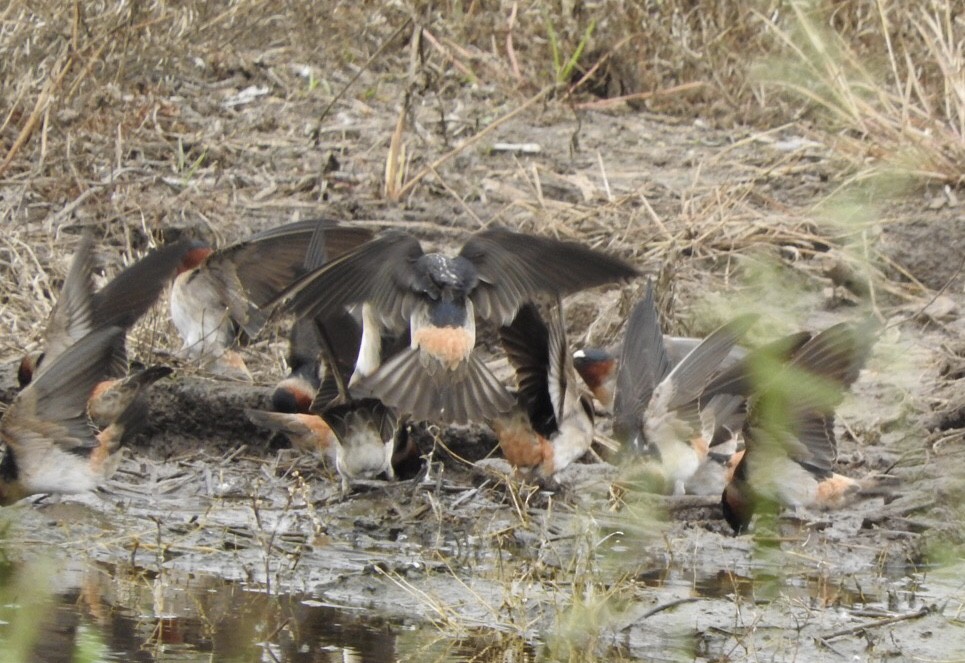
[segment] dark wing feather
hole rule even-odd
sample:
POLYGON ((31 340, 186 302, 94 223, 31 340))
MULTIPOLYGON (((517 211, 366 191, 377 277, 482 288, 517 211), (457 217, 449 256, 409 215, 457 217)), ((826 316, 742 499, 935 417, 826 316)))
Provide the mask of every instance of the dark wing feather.
POLYGON ((407 348, 382 364, 376 372, 360 381, 353 389, 354 393, 374 396, 403 414, 410 414, 417 420, 459 423, 492 419, 511 408, 514 402, 512 397, 478 357, 477 353, 471 353, 454 374, 440 366, 423 363, 419 349, 407 348))
POLYGON ((41 371, 73 344, 88 333, 94 328, 92 299, 93 239, 89 233, 84 233, 76 250, 70 268, 63 284, 61 292, 50 314, 44 335, 44 361, 41 367, 41 371))
POLYGON ((563 411, 565 398, 570 380, 574 379, 575 373, 572 355, 568 347, 563 312, 562 303, 558 297, 547 322, 548 334, 548 377, 549 395, 557 423, 563 420, 563 411))
POLYGON ((753 445, 778 442, 783 445, 787 455, 821 479, 830 475, 838 453, 833 427, 835 409, 843 398, 844 391, 855 381, 869 353, 874 334, 867 325, 853 326, 842 322, 810 337, 794 351, 785 368, 762 386, 753 401, 748 419, 748 451, 753 451, 753 445))
POLYGON ((623 346, 617 370, 616 389, 614 404, 614 434, 623 442, 630 440, 640 429, 643 416, 655 388, 671 372, 671 364, 663 343, 663 336, 654 300, 653 285, 651 281, 644 298, 634 306, 627 324, 623 346))
POLYGON ((327 367, 326 376, 313 404, 313 411, 317 411, 335 399, 347 401, 350 397, 347 385, 353 373, 360 348, 362 333, 362 326, 351 313, 344 309, 323 320, 315 318, 312 322, 320 342, 321 356, 327 367))
POLYGON ((557 430, 557 420, 554 404, 550 395, 549 375, 550 349, 549 331, 535 304, 527 303, 520 308, 511 324, 500 328, 499 333, 503 347, 516 372, 517 390, 517 401, 527 414, 534 431, 546 437, 557 430))
POLYGON ((721 326, 705 338, 701 343, 673 368, 666 378, 671 384, 670 398, 665 403, 666 411, 672 411, 697 400, 723 361, 757 319, 757 315, 742 315, 721 326))
POLYGON ((780 369, 812 336, 809 332, 799 332, 784 337, 751 351, 742 359, 720 373, 708 383, 701 395, 701 403, 707 402, 717 394, 728 394, 748 397, 755 391, 755 370, 760 374, 766 374, 780 369))
POLYGON ((258 308, 263 308, 276 299, 280 293, 304 273, 306 249, 312 241, 320 224, 324 227, 324 244, 326 256, 332 257, 364 242, 370 237, 370 232, 364 229, 337 226, 334 222, 322 220, 297 222, 259 233, 244 241, 216 252, 209 257, 207 262, 212 265, 230 262, 236 269, 236 276, 243 287, 247 299, 258 308))
POLYGON ((312 317, 327 317, 353 304, 370 301, 379 312, 385 325, 396 330, 403 327, 416 301, 414 264, 423 254, 420 242, 414 237, 401 231, 391 231, 330 262, 320 269, 306 274, 281 293, 280 298, 287 299, 287 306, 298 315, 312 317))
POLYGON ((184 239, 172 244, 166 245, 151 252, 122 271, 92 297, 94 327, 115 326, 129 328, 152 307, 164 288, 175 274, 178 266, 191 246, 190 240, 184 239))
POLYGON ((823 393, 818 394, 815 386, 798 395, 794 403, 802 409, 820 408, 830 412, 843 399, 843 393, 857 378, 868 356, 871 345, 866 338, 862 338, 862 329, 846 323, 839 323, 817 334, 794 354, 790 367, 802 370, 829 383, 826 389, 820 389, 823 393))
POLYGON ((477 314, 500 325, 510 324, 522 302, 531 300, 537 293, 552 293, 560 296, 586 288, 631 278, 639 274, 637 270, 624 261, 589 248, 581 244, 519 233, 499 228, 478 232, 466 242, 459 255, 473 263, 478 273, 479 283, 470 296, 477 314))
POLYGON ((87 415, 87 401, 94 386, 107 376, 111 358, 116 349, 117 344, 123 341, 124 331, 118 327, 108 327, 92 332, 74 344, 48 365, 47 369, 20 393, 4 416, 3 427, 27 425, 27 418, 41 422, 52 430, 62 426, 53 442, 68 450, 96 445, 87 415), (32 404, 32 412, 23 410, 26 404, 32 404))

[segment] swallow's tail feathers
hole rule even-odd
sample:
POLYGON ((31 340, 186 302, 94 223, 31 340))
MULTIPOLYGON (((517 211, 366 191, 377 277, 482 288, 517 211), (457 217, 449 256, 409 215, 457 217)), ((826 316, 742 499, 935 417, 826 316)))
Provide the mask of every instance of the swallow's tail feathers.
POLYGON ((641 417, 648 404, 655 388, 672 369, 663 344, 663 336, 654 297, 653 283, 649 281, 644 299, 637 303, 632 310, 627 324, 623 346, 617 370, 614 416, 616 420, 628 420, 641 417))
POLYGON ((418 349, 406 348, 384 363, 376 372, 360 381, 353 391, 363 395, 372 395, 402 413, 412 414, 413 419, 457 423, 492 419, 511 408, 514 403, 512 396, 474 352, 456 368, 449 370, 431 358, 424 358, 418 349))
POLYGON ((663 344, 663 335, 655 302, 653 284, 649 281, 645 297, 633 307, 627 325, 623 346, 617 370, 614 404, 614 434, 627 448, 639 453, 651 453, 643 435, 643 417, 658 385, 671 372, 671 364, 663 344))

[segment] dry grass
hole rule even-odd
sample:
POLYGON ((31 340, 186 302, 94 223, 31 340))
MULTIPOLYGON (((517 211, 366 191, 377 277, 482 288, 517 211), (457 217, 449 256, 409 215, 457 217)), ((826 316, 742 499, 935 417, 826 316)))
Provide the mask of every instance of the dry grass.
MULTIPOLYGON (((242 0, 238 2, 131 3, 10 0, 0 17, 0 97, 6 100, 0 123, 0 248, 0 358, 12 360, 37 341, 82 226, 96 230, 107 276, 152 246, 188 232, 227 242, 293 218, 324 214, 379 228, 404 227, 440 244, 491 222, 576 240, 629 258, 657 279, 671 332, 705 332, 740 306, 768 312, 767 335, 799 325, 827 305, 826 254, 845 262, 873 284, 867 306, 886 318, 932 294, 877 249, 875 218, 829 225, 810 207, 847 177, 902 168, 902 180, 960 185, 963 166, 962 24, 948 0, 917 8, 901 2, 800 4, 784 1, 695 3, 682 0, 535 4, 501 1, 396 4, 242 0), (491 142, 537 144, 537 154, 492 152, 491 142), (563 68, 580 50, 579 66, 562 82, 563 68), (764 79, 761 64, 785 75, 764 79)), ((495 584, 545 583, 554 597, 535 607, 509 592, 480 597, 479 603, 517 644, 533 635, 533 613, 559 620, 554 629, 592 644, 626 589, 623 579, 600 571, 590 539, 551 578, 544 559, 490 578, 495 584)), ((574 342, 606 343, 618 337, 635 289, 574 296, 568 309, 574 342)), ((179 346, 162 305, 136 329, 133 354, 145 361, 179 346)), ((268 382, 281 371, 284 339, 270 333, 248 350, 257 377, 268 382)), ((443 625, 470 638, 474 627, 432 593, 423 600, 443 625)), ((501 507, 520 529, 532 526, 525 496, 510 486, 501 507)), ((253 526, 242 545, 272 551, 297 549, 253 526)), ((310 512, 307 521, 314 537, 331 516, 310 512)), ((192 472, 218 472, 208 457, 190 460, 192 472)), ((444 505, 432 507, 441 533, 449 524, 444 505)), ((290 494, 279 510, 291 510, 291 500, 312 504, 306 496, 290 494)), ((414 583, 390 571, 383 574, 403 588, 414 583)))

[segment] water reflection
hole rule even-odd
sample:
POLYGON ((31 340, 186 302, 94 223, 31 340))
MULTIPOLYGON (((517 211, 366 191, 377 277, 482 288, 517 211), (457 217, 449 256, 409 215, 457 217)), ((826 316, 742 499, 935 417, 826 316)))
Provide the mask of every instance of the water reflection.
MULTIPOLYGON (((272 595, 207 575, 165 571, 161 574, 119 565, 33 561, 0 564, 0 660, 57 662, 80 661, 169 661, 377 662, 398 660, 451 661, 535 660, 550 646, 494 629, 438 629, 422 620, 385 617, 373 612, 333 606, 316 597, 304 595, 272 595)), ((820 607, 906 611, 918 606, 920 586, 906 576, 901 583, 885 580, 863 588, 856 577, 831 579, 818 574, 771 578, 783 597, 820 607)), ((663 588, 685 600, 759 601, 767 591, 767 573, 751 579, 726 570, 704 575, 671 566, 640 572, 631 578, 646 597, 663 588)), ((649 645, 666 652, 694 651, 704 645, 694 630, 650 628, 649 645)), ((618 646, 607 654, 606 659, 629 654, 618 646)))
POLYGON ((155 578, 129 570, 100 567, 54 571, 52 564, 5 564, 0 587, 4 602, 0 613, 0 639, 7 653, 18 649, 25 654, 18 659, 54 663, 82 660, 147 661, 197 661, 380 662, 399 658, 397 632, 408 630, 405 623, 338 609, 301 596, 271 596, 206 576, 167 574, 155 578), (40 588, 46 583, 53 591, 47 594, 40 588))

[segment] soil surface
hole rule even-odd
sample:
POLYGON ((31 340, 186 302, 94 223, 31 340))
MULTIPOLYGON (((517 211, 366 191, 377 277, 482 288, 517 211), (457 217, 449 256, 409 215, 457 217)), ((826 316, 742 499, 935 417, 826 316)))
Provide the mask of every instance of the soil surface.
MULTIPOLYGON (((407 82, 364 71, 352 91, 320 120, 321 99, 286 51, 199 56, 168 79, 138 92, 104 88, 105 102, 142 119, 117 152, 124 168, 64 217, 57 214, 77 196, 52 194, 14 209, 14 218, 39 230, 55 222, 67 238, 108 211, 125 221, 128 235, 156 231, 170 239, 185 231, 228 242, 293 218, 323 215, 375 228, 405 227, 433 244, 456 247, 465 233, 491 223, 579 240, 622 256, 656 279, 669 332, 703 334, 741 309, 764 313, 751 342, 875 314, 886 325, 870 362, 839 412, 839 471, 850 476, 888 475, 887 488, 834 512, 787 514, 736 538, 723 521, 716 499, 674 498, 614 491, 621 470, 593 456, 566 470, 552 488, 529 485, 507 471, 487 429, 420 426, 415 430, 427 464, 417 476, 393 483, 371 482, 342 498, 332 472, 251 425, 241 410, 265 405, 271 384, 284 372, 284 323, 247 348, 258 384, 217 381, 189 366, 153 387, 151 416, 113 481, 94 496, 34 498, 4 511, 6 553, 12 560, 71 559, 83 570, 55 581, 96 610, 141 605, 145 620, 204 613, 216 631, 238 616, 213 604, 243 599, 204 584, 227 579, 266 597, 295 596, 311 605, 361 615, 392 635, 389 652, 403 659, 479 651, 565 657, 572 652, 654 660, 950 660, 965 649, 961 489, 965 475, 965 218, 960 207, 928 191, 846 205, 835 196, 841 180, 830 149, 804 127, 716 129, 701 121, 626 109, 574 111, 559 103, 538 103, 433 169, 398 202, 383 196, 384 162, 407 82), (196 167, 172 173, 175 144, 196 167), (496 143, 536 144, 538 152, 497 149, 496 143), (130 589, 153 585, 150 600, 130 589), (412 631, 419 644, 397 644, 412 631)), ((405 116, 408 178, 520 103, 480 86, 447 82, 436 92, 414 93, 405 116)), ((626 312, 643 290, 641 282, 577 295, 565 301, 571 347, 618 341, 626 312)), ((177 347, 160 304, 133 344, 137 360, 166 363, 177 347)), ((42 328, 42 317, 10 329, 6 356, 12 363, 42 328)), ((114 124, 83 155, 112 168, 114 124)), ((353 72, 313 68, 327 90, 347 85, 353 72)), ((0 381, 7 403, 16 391, 13 362, 0 381)), ((281 626, 258 637, 271 644, 287 637, 281 626)), ((119 235, 108 232, 102 252, 109 257, 119 235)), ((41 251, 35 271, 56 268, 41 251)), ((44 183, 4 183, 7 192, 44 183)), ((280 660, 302 660, 279 644, 280 660)), ((301 624, 295 610, 277 623, 301 624)))

